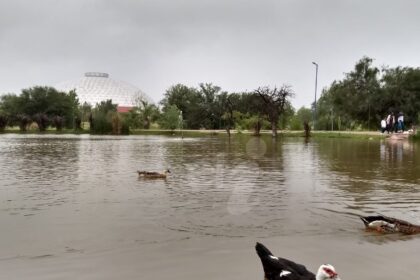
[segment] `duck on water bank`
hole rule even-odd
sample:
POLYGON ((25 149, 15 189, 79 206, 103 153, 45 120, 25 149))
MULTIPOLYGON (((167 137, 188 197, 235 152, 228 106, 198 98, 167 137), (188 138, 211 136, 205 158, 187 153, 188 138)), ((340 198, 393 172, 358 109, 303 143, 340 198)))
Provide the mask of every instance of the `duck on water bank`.
POLYGON ((403 220, 385 216, 381 215, 375 216, 361 216, 360 218, 363 222, 367 230, 375 230, 381 233, 395 233, 412 234, 416 234, 420 233, 420 225, 416 225, 403 220))
POLYGON ((329 264, 324 264, 320 266, 318 270, 316 275, 313 273, 307 270, 305 266, 296 263, 292 261, 274 256, 263 244, 257 242, 255 248, 258 255, 261 260, 263 267, 265 276, 264 280, 340 280, 333 266, 329 264))
POLYGON ((167 174, 171 173, 169 169, 168 169, 161 173, 159 172, 139 171, 141 170, 137 171, 137 172, 140 178, 141 177, 151 179, 165 179, 167 176, 167 174))

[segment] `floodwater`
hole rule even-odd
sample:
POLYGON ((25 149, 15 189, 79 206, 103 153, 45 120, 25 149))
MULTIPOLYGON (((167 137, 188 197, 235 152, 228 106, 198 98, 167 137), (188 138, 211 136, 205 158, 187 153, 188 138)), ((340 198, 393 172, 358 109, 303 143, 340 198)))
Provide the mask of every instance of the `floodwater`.
POLYGON ((233 280, 262 279, 262 268, 254 249, 255 241, 261 241, 277 255, 295 260, 315 272, 321 263, 330 263, 335 266, 342 279, 367 279, 371 280, 420 279, 420 236, 389 235, 381 236, 364 230, 358 216, 379 213, 404 219, 420 224, 420 144, 403 141, 336 139, 318 139, 307 142, 302 138, 281 138, 273 141, 270 137, 235 136, 230 141, 224 137, 185 138, 150 136, 105 137, 89 136, 13 135, 7 134, 0 137, 0 279, 161 279, 188 280, 229 279, 233 280), (172 172, 166 180, 147 180, 138 178, 136 170, 163 170, 168 167, 172 172))

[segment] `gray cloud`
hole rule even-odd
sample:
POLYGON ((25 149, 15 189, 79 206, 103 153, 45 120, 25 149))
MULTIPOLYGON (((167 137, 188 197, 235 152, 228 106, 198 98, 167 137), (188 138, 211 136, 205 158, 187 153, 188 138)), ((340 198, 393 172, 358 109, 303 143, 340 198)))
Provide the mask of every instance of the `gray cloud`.
POLYGON ((420 40, 418 36, 420 30, 419 7, 417 1, 381 1, 291 0, 285 1, 273 0, 251 1, 244 0, 222 1, 173 0, 161 1, 109 1, 71 0, 8 1, 2 0, 0 4, 0 92, 18 92, 22 88, 34 85, 54 85, 66 80, 76 79, 88 71, 108 72, 113 78, 124 80, 139 87, 157 101, 161 99, 164 92, 171 85, 180 82, 194 87, 201 82, 212 82, 229 91, 251 90, 263 85, 279 85, 286 83, 292 85, 296 93, 293 103, 296 107, 309 104, 313 101, 314 81, 314 68, 311 62, 315 60, 320 64, 319 89, 342 77, 343 72, 349 71, 357 60, 365 54, 376 59, 375 64, 403 65, 418 66, 420 62, 420 40))

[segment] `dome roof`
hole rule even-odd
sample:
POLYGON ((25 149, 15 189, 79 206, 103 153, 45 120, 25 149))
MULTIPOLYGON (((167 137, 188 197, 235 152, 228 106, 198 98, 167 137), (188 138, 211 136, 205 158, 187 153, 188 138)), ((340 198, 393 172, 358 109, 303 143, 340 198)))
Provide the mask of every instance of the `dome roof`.
POLYGON ((80 79, 61 83, 55 86, 59 90, 67 92, 75 90, 81 105, 86 102, 93 106, 102 101, 105 101, 111 99, 113 103, 118 105, 120 107, 135 107, 140 99, 149 103, 153 103, 153 100, 137 87, 125 82, 109 78, 109 74, 97 72, 88 72, 80 79))

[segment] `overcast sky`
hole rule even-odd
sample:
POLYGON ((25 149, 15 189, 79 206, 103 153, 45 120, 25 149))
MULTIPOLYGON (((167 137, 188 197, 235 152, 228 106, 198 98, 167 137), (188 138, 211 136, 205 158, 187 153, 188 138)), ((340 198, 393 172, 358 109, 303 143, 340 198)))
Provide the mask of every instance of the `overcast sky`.
POLYGON ((295 107, 309 106, 314 98, 315 69, 312 60, 319 64, 318 92, 336 79, 341 79, 344 72, 349 72, 357 60, 366 55, 374 58, 376 66, 387 65, 420 66, 420 1, 354 0, 201 0, 116 0, 112 1, 74 0, 0 0, 0 93, 11 92, 19 93, 21 89, 35 85, 53 85, 82 77, 85 71, 108 72, 112 78, 128 82, 139 87, 156 101, 161 99, 166 89, 177 82, 196 87, 200 82, 210 82, 229 92, 251 90, 263 85, 278 86, 284 83, 291 85, 296 94, 292 102, 295 107))

